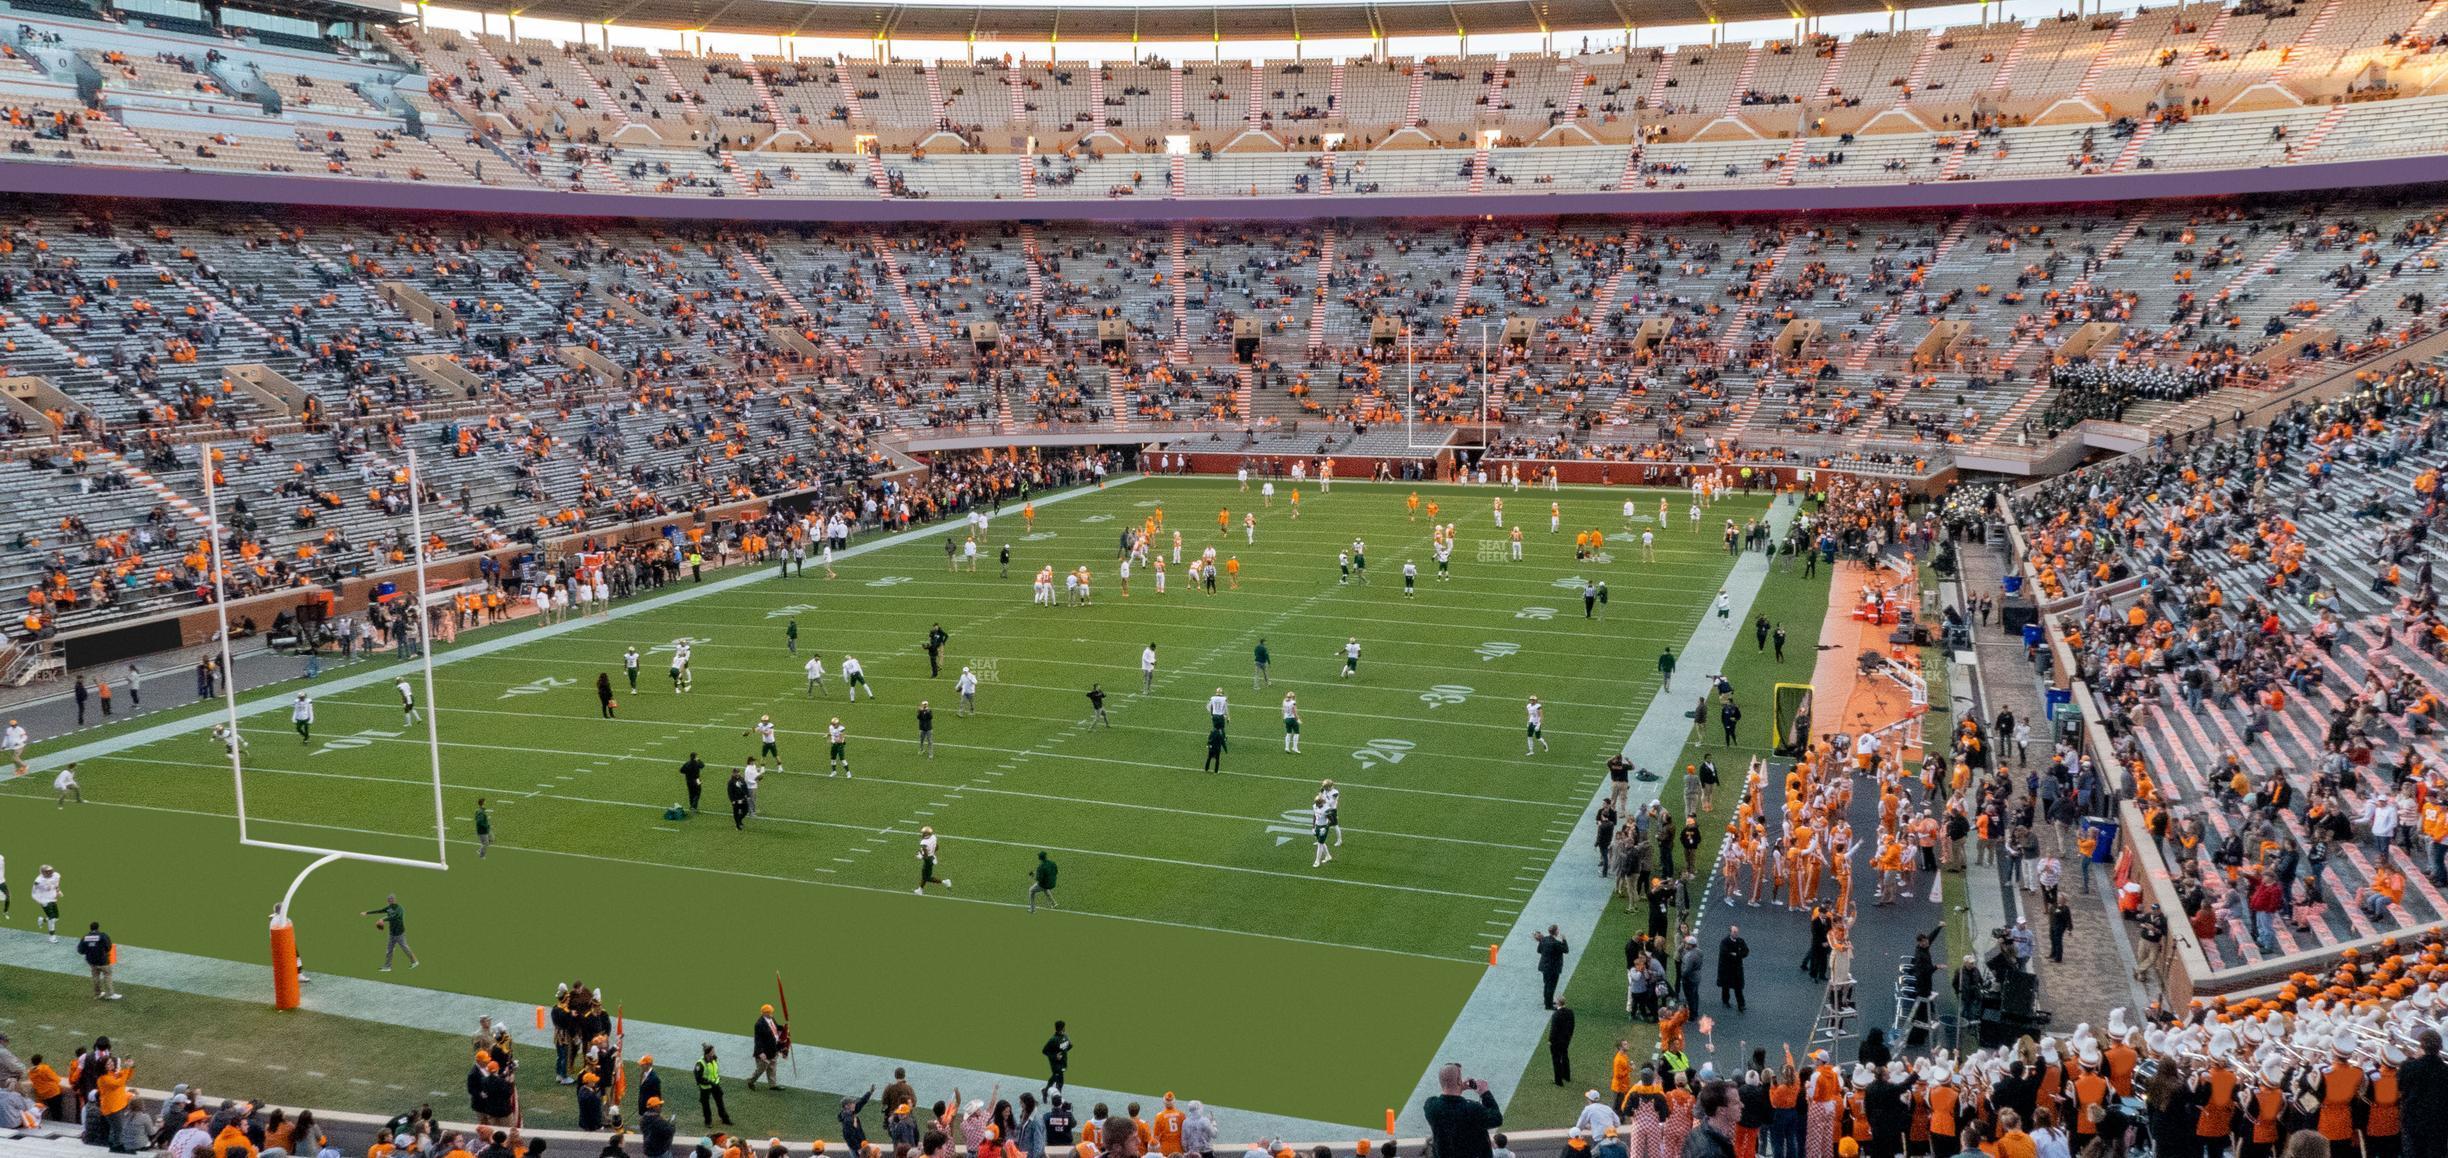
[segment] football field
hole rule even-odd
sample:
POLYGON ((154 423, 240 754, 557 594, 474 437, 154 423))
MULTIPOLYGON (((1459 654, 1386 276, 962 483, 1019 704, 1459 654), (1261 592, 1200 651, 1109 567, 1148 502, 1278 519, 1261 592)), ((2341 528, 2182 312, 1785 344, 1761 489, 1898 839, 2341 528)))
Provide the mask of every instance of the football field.
MULTIPOLYGON (((383 940, 358 913, 398 893, 423 965, 385 980, 529 1007, 573 977, 605 990, 632 1018, 739 1034, 786 976, 799 1043, 998 1073, 1034 1075, 1049 1022, 1068 1020, 1077 1084, 1175 1091, 1222 1107, 1365 1125, 1407 1097, 1450 1025, 1656 691, 1659 649, 1682 646, 1725 582, 1724 520, 1759 517, 1766 498, 1721 500, 1691 527, 1681 491, 1419 487, 1347 483, 1267 507, 1228 480, 1141 479, 994 516, 975 572, 946 568, 945 527, 790 578, 731 570, 624 603, 614 615, 509 637, 489 629, 441 650, 434 670, 450 871, 342 863, 313 876, 295 905, 302 955, 316 974, 374 977, 383 940), (1126 598, 1115 577, 1118 535, 1162 512, 1159 553, 1238 557, 1240 582, 1206 595, 1175 565, 1165 594, 1136 566, 1126 598), (781 754, 743 831, 733 828, 722 781, 759 748, 751 728, 770 714, 781 754), (1092 569, 1092 606, 1033 606, 1029 580, 1044 566, 1092 569), (1309 805, 1324 778, 1341 786, 1342 846, 1314 869, 1309 805), (1221 772, 1204 773, 1209 697, 1220 688, 1232 705, 1221 772), (1028 877, 1041 851, 1060 864, 1059 910, 1027 911, 1028 877), (692 752, 707 764, 703 814, 668 820, 692 752), (1450 581, 1436 578, 1426 503, 1459 528, 1450 581), (942 887, 915 896, 919 827, 940 834, 942 887), (693 652, 693 691, 676 695, 664 669, 678 642, 693 652), (1542 699, 1550 750, 1525 752, 1524 705, 1542 699), (1339 583, 1336 554, 1365 540, 1368 583, 1339 583), (1528 557, 1512 563, 1490 507, 1500 493, 1528 557), (839 717, 853 775, 828 774, 826 728, 839 717), (843 657, 861 661, 876 698, 844 699, 843 657), (1284 752, 1281 703, 1298 696, 1303 750, 1284 752), (914 713, 923 699, 936 709, 933 757, 920 754, 914 713), (1663 495, 1674 510, 1651 561, 1639 556, 1663 495), (1604 530, 1607 555, 1576 562, 1574 531, 1604 530), (978 674, 977 715, 956 715, 961 668, 978 674), (483 797, 496 841, 480 861, 471 822, 483 797), (1582 579, 1608 582, 1600 616, 1583 617, 1582 579), (921 645, 935 624, 949 636, 936 678, 921 645), (1090 725, 1090 685, 1107 691, 1110 727, 1090 725), (822 654, 828 686, 811 696, 801 664, 822 654), (645 655, 636 694, 621 676, 625 647, 645 655), (601 718, 597 675, 613 679, 618 716, 601 718), (1260 640, 1273 657, 1268 686, 1252 688, 1260 640), (1159 653, 1153 691, 1142 694, 1141 651, 1159 653), (1344 645, 1356 637, 1363 658, 1345 679, 1344 645), (1421 573, 1415 597, 1401 589, 1406 560, 1421 573), (1627 531, 1626 497, 1647 517, 1627 531), (1010 544, 1009 579, 992 556, 1010 544)), ((237 846, 229 764, 198 721, 139 730, 79 769, 92 805, 55 810, 44 774, 0 784, 0 826, 20 890, 38 862, 61 868, 68 927, 99 918, 122 942, 253 963, 265 960, 264 917, 306 857, 237 846)), ((311 740, 290 729, 287 686, 248 694, 245 804, 258 838, 418 858, 433 855, 433 804, 425 725, 405 722, 388 674, 318 687, 311 740)))

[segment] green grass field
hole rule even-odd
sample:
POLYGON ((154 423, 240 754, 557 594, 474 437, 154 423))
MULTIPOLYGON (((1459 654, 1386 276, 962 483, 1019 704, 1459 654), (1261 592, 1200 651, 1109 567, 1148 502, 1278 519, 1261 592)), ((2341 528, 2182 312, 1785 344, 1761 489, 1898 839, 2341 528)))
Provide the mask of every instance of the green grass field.
MULTIPOLYGON (((744 1033, 777 969, 789 977, 801 1043, 1030 1075, 1049 1020, 1070 1020, 1075 1083, 1174 1090, 1220 1105, 1350 1123, 1372 1122, 1407 1095, 1478 976, 1655 690, 1654 656, 1688 637, 1731 564, 1715 530, 1675 523, 1646 564, 1619 516, 1626 491, 1563 491, 1564 534, 1548 534, 1544 492, 1506 495, 1531 557, 1506 563, 1485 490, 1420 488, 1460 529, 1451 582, 1435 582, 1427 519, 1406 519, 1403 488, 1353 485, 1261 511, 1256 544, 1242 541, 1240 516, 1259 499, 1225 481, 1148 480, 1040 507, 1033 531, 1008 507, 986 544, 1013 543, 1013 577, 946 572, 940 536, 843 560, 837 578, 766 579, 440 664, 435 670, 452 867, 448 874, 347 862, 314 876, 296 905, 302 952, 316 973, 373 976, 382 939, 357 912, 399 892, 425 965, 388 980, 531 1005, 574 976, 605 989, 633 1018, 744 1033), (1210 543, 1243 563, 1240 590, 1194 593, 1180 568, 1162 598, 1141 569, 1125 599, 1113 579, 1116 534, 1161 505, 1190 557, 1210 543), (769 775, 747 832, 732 830, 720 777, 756 750, 745 731, 764 712, 780 725, 784 773, 769 775), (807 698, 799 667, 807 651, 860 658, 881 699, 807 698), (1306 809, 1323 777, 1342 784, 1346 842, 1333 864, 1312 871, 1306 809), (1088 608, 1031 606, 1028 579, 1043 564, 1094 569, 1098 599, 1088 608), (599 719, 592 684, 631 644, 648 653, 639 695, 621 689, 619 719, 599 719), (1221 775, 1202 775, 1207 697, 1219 685, 1232 697, 1232 745, 1221 775), (1041 849, 1061 863, 1061 912, 1025 912, 1027 872, 1041 849), (947 892, 913 897, 919 825, 941 832, 947 892), (704 815, 666 823, 690 751, 710 764, 704 815), (848 724, 855 779, 827 778, 823 729, 834 714, 848 724), (1355 536, 1367 539, 1371 585, 1338 586, 1334 555, 1355 536), (671 694, 663 654, 680 637, 694 642, 695 692, 671 694), (1523 703, 1544 699, 1551 752, 1523 755, 1523 703), (964 663, 982 674, 978 717, 956 718, 953 678, 964 663), (936 758, 918 756, 912 712, 922 697, 938 708, 936 758), (490 799, 498 843, 478 862, 469 819, 479 796, 490 799), (1281 752, 1280 699, 1299 694, 1305 751, 1281 752), (1575 563, 1573 528, 1606 529, 1613 560, 1575 563), (1575 575, 1609 581, 1606 617, 1583 620, 1575 575), (929 680, 920 640, 939 621, 950 636, 942 678, 929 680), (1092 680, 1111 692, 1112 729, 1083 727, 1092 680), (1251 648, 1263 636, 1274 655, 1273 688, 1252 691, 1251 648), (1161 655, 1155 694, 1139 694, 1138 653, 1152 641, 1161 655), (1357 680, 1337 678, 1347 636, 1366 647, 1357 680), (1416 599, 1400 593, 1404 560, 1423 572, 1416 599), (802 656, 784 648, 795 616, 802 656)), ((91 807, 55 811, 42 776, 0 787, 19 887, 41 861, 65 874, 69 922, 103 919, 122 941, 251 962, 265 959, 263 918, 305 857, 236 846, 231 776, 202 727, 83 765, 91 807)), ((404 727, 393 691, 379 684, 319 698, 314 742, 300 743, 281 712, 250 717, 246 798, 255 837, 398 855, 431 855, 433 806, 423 726, 404 727)), ((1759 515, 1765 499, 1718 503, 1705 522, 1759 515)))

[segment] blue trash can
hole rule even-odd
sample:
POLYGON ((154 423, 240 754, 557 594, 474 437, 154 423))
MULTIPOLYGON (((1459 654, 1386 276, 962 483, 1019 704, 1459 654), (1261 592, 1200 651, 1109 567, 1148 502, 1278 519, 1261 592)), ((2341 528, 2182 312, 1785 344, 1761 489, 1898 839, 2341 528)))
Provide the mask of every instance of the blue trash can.
POLYGON ((2003 577, 2003 593, 2010 598, 2020 596, 2024 583, 2024 578, 2019 574, 2009 574, 2003 577))
POLYGON ((2051 687, 2044 690, 2045 717, 2053 721, 2067 715, 2072 705, 2071 690, 2051 687))

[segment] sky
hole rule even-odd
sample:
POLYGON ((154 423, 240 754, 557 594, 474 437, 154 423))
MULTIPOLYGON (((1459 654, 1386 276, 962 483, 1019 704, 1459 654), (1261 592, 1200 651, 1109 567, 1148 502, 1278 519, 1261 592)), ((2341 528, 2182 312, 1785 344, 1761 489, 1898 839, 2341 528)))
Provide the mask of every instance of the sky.
MULTIPOLYGON (((1372 46, 1365 40, 1285 42, 1254 41, 1146 43, 1070 41, 1054 44, 997 39, 975 44, 934 41, 893 41, 890 50, 896 59, 966 60, 973 49, 980 58, 1005 55, 1024 60, 1123 61, 1150 56, 1171 60, 1252 59, 1350 59, 1367 56, 1372 46)), ((742 55, 846 56, 863 59, 873 56, 876 46, 870 41, 801 37, 786 46, 779 38, 616 25, 581 27, 571 22, 522 17, 516 24, 521 39, 601 42, 660 51, 727 52, 742 55)), ((1994 4, 1954 4, 1901 14, 1915 28, 1938 28, 1980 23, 1985 7, 1990 19, 2036 20, 2071 11, 2061 0, 2003 0, 1994 4)), ((428 26, 505 34, 505 19, 433 3, 422 10, 428 26)), ((1551 44, 1556 52, 1598 51, 1622 47, 1626 34, 1620 28, 1556 33, 1551 44)), ((1685 27, 1645 27, 1636 34, 1641 47, 1699 44, 1710 40, 1710 27, 1696 23, 1685 27)), ((1453 55, 1461 49, 1457 37, 1397 37, 1388 43, 1389 54, 1398 57, 1453 55)), ((1538 34, 1473 36, 1469 46, 1473 53, 1537 53, 1543 48, 1538 34)), ((1818 30, 1840 36, 1889 28, 1888 13, 1823 17, 1818 30)), ((1792 21, 1736 22, 1724 27, 1727 40, 1783 39, 1795 33, 1792 21)), ((1062 0, 1066 10, 1146 7, 1166 0, 1062 0)), ((963 7, 1022 6, 1035 0, 964 0, 963 7)), ((2105 11, 2126 11, 2138 5, 2107 3, 2105 11)), ((1214 0, 1201 0, 1192 6, 1208 7, 1214 0)))

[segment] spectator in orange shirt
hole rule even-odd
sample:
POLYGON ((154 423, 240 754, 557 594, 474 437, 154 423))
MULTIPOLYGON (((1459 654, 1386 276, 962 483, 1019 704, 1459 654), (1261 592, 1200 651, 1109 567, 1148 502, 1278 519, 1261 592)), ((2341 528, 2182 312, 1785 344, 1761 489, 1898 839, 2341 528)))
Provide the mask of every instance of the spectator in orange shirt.
POLYGON ((125 1135, 132 1100, 127 1088, 135 1067, 132 1060, 113 1057, 105 1063, 105 1069, 96 1081, 97 1107, 105 1119, 104 1132, 111 1151, 115 1153, 132 1153, 136 1147, 129 1142, 141 1144, 149 1139, 127 1139, 125 1135))

